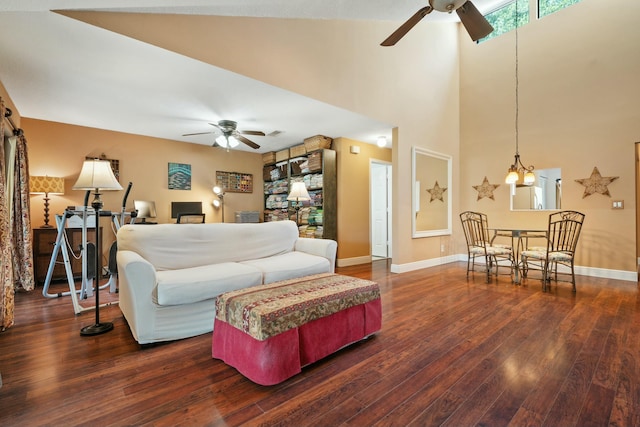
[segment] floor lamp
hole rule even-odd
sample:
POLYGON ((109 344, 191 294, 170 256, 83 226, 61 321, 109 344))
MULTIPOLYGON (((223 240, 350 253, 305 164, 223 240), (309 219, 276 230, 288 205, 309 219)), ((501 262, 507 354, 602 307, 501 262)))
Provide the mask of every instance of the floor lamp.
POLYGON ((222 221, 220 222, 224 223, 224 197, 225 193, 223 189, 219 186, 217 186, 217 185, 213 187, 213 191, 219 199, 213 201, 213 206, 217 208, 220 207, 221 209, 222 221))
POLYGON ((41 228, 52 228, 53 226, 49 224, 49 194, 64 195, 64 179, 59 177, 39 176, 29 176, 29 189, 31 194, 44 194, 44 224, 41 228))
POLYGON ((77 181, 73 187, 74 190, 93 190, 94 194, 94 199, 91 206, 93 207, 95 216, 95 265, 96 269, 95 300, 95 324, 83 327, 79 334, 83 336, 91 336, 101 334, 109 331, 113 329, 113 323, 109 322, 100 322, 100 318, 99 311, 100 307, 99 298, 99 280, 102 271, 101 258, 102 249, 100 240, 99 225, 100 212, 104 204, 100 198, 101 190, 122 190, 121 186, 116 179, 112 171, 110 161, 94 159, 85 161, 77 181))
POLYGON ((299 181, 293 183, 289 194, 287 198, 288 201, 295 201, 294 208, 296 211, 296 223, 299 227, 299 211, 303 201, 310 201, 310 196, 307 190, 304 182, 299 181))

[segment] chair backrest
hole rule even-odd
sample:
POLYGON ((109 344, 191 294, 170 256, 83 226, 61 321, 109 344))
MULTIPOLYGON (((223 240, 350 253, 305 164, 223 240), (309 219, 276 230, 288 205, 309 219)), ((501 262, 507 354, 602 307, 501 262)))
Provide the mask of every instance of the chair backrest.
POLYGON ((461 221, 468 247, 478 247, 486 249, 487 246, 490 239, 489 236, 487 215, 482 213, 469 211, 465 211, 460 214, 461 221))
POLYGON ((203 213, 178 213, 176 222, 179 224, 184 223, 204 223, 205 221, 205 214, 203 213))
POLYGON ((549 214, 548 235, 548 252, 556 252, 575 253, 578 240, 584 220, 585 215, 576 211, 560 211, 549 214))

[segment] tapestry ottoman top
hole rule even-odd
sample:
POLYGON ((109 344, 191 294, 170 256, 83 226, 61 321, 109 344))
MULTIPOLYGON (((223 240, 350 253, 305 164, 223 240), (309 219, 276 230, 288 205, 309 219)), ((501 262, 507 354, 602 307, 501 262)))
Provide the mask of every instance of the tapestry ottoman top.
POLYGON ((330 273, 324 273, 226 292, 216 298, 216 318, 242 331, 256 339, 262 341, 286 331, 300 326, 306 323, 380 298, 380 291, 377 283, 363 279, 330 273))

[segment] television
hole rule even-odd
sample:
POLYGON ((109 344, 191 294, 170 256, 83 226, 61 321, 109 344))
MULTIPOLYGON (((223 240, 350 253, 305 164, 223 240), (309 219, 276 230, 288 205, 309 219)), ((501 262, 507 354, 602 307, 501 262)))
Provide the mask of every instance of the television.
POLYGON ((147 221, 149 219, 153 220, 157 217, 155 202, 153 201, 134 200, 134 208, 137 213, 136 218, 136 222, 144 224, 155 224, 155 222, 147 221))
POLYGON ((177 218, 179 214, 203 214, 202 207, 202 201, 197 202, 171 202, 171 218, 177 218))

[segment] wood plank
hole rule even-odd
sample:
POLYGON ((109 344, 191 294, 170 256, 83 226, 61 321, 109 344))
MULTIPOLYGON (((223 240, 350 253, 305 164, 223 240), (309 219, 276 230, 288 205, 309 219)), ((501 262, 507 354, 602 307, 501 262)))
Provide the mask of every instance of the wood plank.
MULTIPOLYGON (((565 284, 552 284, 550 292, 542 293, 538 279, 527 280, 515 287, 505 275, 485 284, 485 274, 475 273, 466 278, 466 263, 459 262, 401 274, 389 274, 389 261, 377 261, 369 264, 340 268, 336 272, 376 281, 380 284, 383 306, 383 329, 373 338, 353 345, 303 369, 302 373, 269 388, 255 384, 221 361, 212 359, 210 334, 141 349, 133 339, 117 304, 101 309, 101 319, 115 322, 115 330, 97 337, 80 337, 79 329, 93 321, 93 311, 74 316, 70 297, 44 298, 40 291, 16 293, 16 325, 0 334, 0 371, 4 383, 0 391, 0 425, 189 425, 289 425, 312 426, 337 425, 515 425, 640 425, 640 301, 637 283, 578 276, 577 295, 565 284)), ((52 293, 67 290, 66 284, 53 284, 52 293)), ((118 297, 102 291, 101 300, 112 301, 118 297)))

